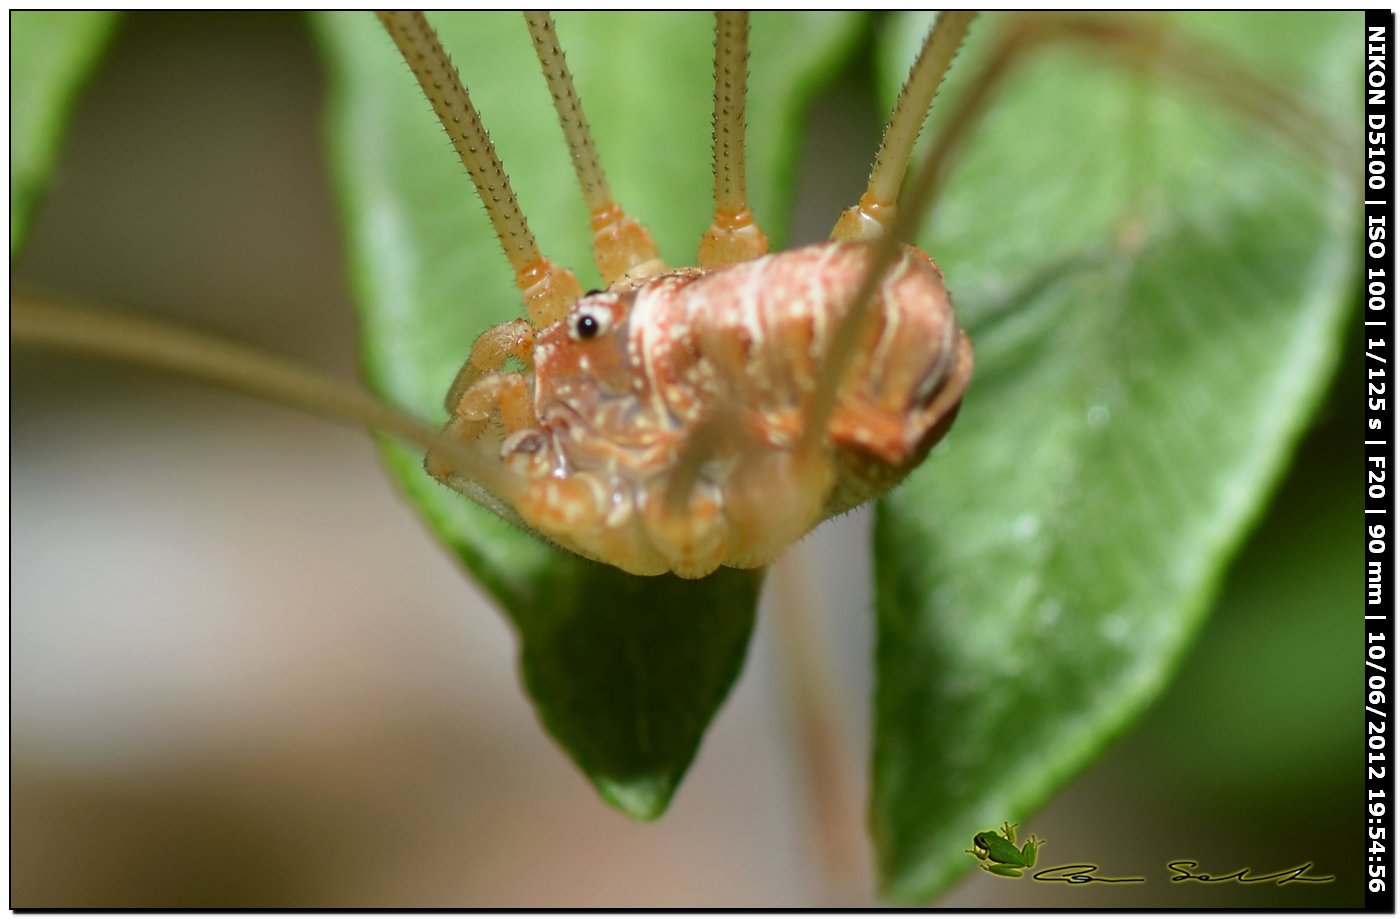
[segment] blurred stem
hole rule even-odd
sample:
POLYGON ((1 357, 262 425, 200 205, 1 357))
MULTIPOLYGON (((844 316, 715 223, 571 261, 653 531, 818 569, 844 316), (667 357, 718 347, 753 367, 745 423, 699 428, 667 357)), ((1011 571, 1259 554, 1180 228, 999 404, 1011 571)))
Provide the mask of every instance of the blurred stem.
POLYGON ((331 379, 281 358, 207 334, 181 328, 161 320, 107 308, 84 306, 24 293, 14 293, 11 304, 11 341, 17 345, 75 351, 113 358, 186 375, 337 419, 378 429, 425 448, 436 439, 436 429, 386 405, 353 384, 331 379))
POLYGON ((1125 70, 1160 74, 1189 92, 1271 132, 1318 165, 1343 170, 1353 169, 1359 157, 1327 114, 1308 105, 1287 87, 1277 86, 1271 78, 1194 39, 1161 19, 1139 14, 1023 13, 1002 17, 1000 31, 931 144, 926 159, 935 175, 929 206, 939 198, 946 177, 966 139, 971 136, 1015 71, 1040 53, 1058 47, 1073 46, 1098 55, 1125 70))
POLYGON ((862 902, 865 885, 865 843, 848 748, 840 722, 836 700, 830 690, 831 661, 813 605, 803 550, 797 545, 774 565, 774 616, 779 663, 801 756, 806 797, 820 866, 826 906, 845 907, 862 902))
MULTIPOLYGON (((105 357, 178 374, 395 438, 415 447, 438 452, 476 480, 489 485, 499 474, 499 469, 488 464, 482 456, 456 440, 443 437, 435 426, 388 404, 353 382, 336 379, 281 357, 209 334, 184 328, 167 321, 117 309, 76 304, 30 293, 12 291, 10 314, 11 343, 16 346, 67 351, 105 357)), ((512 523, 519 518, 486 489, 469 496, 512 523)))

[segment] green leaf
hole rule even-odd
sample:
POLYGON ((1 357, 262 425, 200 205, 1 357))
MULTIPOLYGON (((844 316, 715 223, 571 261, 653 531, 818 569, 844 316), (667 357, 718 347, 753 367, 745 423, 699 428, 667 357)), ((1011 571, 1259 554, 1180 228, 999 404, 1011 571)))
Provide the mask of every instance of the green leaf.
MULTIPOLYGON (((396 477, 436 531, 508 613, 520 635, 523 678, 544 723, 609 801, 635 817, 651 818, 663 811, 743 661, 760 584, 759 573, 727 571, 694 583, 669 577, 637 579, 563 553, 517 531, 425 476, 419 455, 390 444, 384 449, 396 477)), ((391 401, 425 417, 443 418, 442 398, 478 332, 521 314, 510 271, 465 173, 406 67, 372 16, 322 15, 316 21, 331 67, 331 147, 349 229, 351 260, 361 309, 364 363, 369 381, 391 401)), ((650 227, 670 264, 691 264, 711 208, 712 19, 704 14, 625 15, 559 14, 558 30, 614 191, 622 205, 650 227)), ((517 14, 431 15, 492 136, 543 251, 577 271, 585 288, 595 285, 586 212, 524 23, 517 14)), ((775 241, 783 238, 800 115, 815 83, 837 65, 851 42, 853 16, 757 15, 753 20, 749 155, 754 211, 775 241)))
MULTIPOLYGON (((1362 668, 1356 650, 1364 646, 1368 623, 1359 615, 1339 615, 1365 606, 1367 589, 1356 564, 1365 552, 1363 493, 1356 486, 1355 432, 1364 429, 1363 404, 1357 399, 1355 382, 1364 376, 1359 324, 1353 311, 1344 360, 1322 413, 1326 423, 1310 430, 1282 487, 1230 570, 1213 613, 1172 687, 1132 734, 1128 767, 1162 772, 1158 795, 1190 794, 1199 806, 1242 819, 1252 817, 1262 826, 1303 822, 1310 813, 1334 814, 1353 804, 1367 751, 1354 740, 1363 734, 1365 713, 1356 703, 1362 668)), ((1309 840, 1325 852, 1325 839, 1309 840)))
POLYGON ((117 14, 109 12, 14 11, 10 15, 10 51, 11 121, 10 126, 11 254, 17 250, 56 159, 71 106, 111 32, 117 14))
MULTIPOLYGON (((941 263, 976 352, 976 371, 959 420, 943 447, 876 516, 877 682, 872 821, 885 892, 902 901, 925 901, 973 864, 964 851, 974 833, 1024 818, 1136 716, 1161 689, 1201 621, 1224 569, 1274 485, 1338 358, 1340 326, 1354 291, 1359 177, 1326 170, 1272 131, 1221 105, 1216 90, 1110 64, 1072 47, 1056 47, 1025 62, 958 160, 920 244, 941 263)), ((1254 69, 1336 122, 1336 138, 1359 138, 1359 15, 1204 14, 1146 21, 1156 34, 1178 29, 1254 69)), ((885 56, 893 85, 902 76, 924 24, 902 18, 885 56)), ((965 82, 999 26, 992 15, 979 22, 954 75, 965 82)))

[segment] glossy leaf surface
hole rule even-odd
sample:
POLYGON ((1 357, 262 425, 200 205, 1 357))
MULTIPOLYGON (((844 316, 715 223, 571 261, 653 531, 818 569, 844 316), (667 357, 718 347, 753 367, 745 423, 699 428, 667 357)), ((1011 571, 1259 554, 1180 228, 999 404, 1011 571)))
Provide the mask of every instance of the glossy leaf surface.
MULTIPOLYGON (((958 423, 945 444, 878 513, 875 541, 879 630, 872 822, 886 893, 902 901, 925 901, 973 863, 964 851, 974 833, 1025 818, 1155 697, 1200 623, 1222 572, 1276 482, 1335 365, 1356 276, 1357 156, 1328 165, 1223 102, 1218 88, 1110 63, 1078 46, 1058 46, 1032 57, 1015 73, 954 168, 919 243, 942 264, 976 351, 976 371, 958 423)), ((1285 88, 1329 125, 1308 140, 1314 152, 1359 135, 1359 15, 1211 13, 1186 17, 1136 16, 1137 24, 1159 35, 1179 34, 1285 88)), ((898 19, 886 50, 886 89, 896 88, 924 22, 898 19)), ((954 98, 1001 27, 993 14, 980 21, 944 98, 954 98)))

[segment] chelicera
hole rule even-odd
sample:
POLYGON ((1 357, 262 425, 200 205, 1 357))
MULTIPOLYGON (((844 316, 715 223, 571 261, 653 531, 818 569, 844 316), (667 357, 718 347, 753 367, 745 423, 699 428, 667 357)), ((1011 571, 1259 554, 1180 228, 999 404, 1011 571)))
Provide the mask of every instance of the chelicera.
POLYGON ((525 14, 592 217, 594 255, 607 288, 583 293, 574 275, 540 253, 479 118, 434 31, 421 13, 382 13, 381 19, 413 71, 472 177, 510 262, 528 315, 482 332, 446 396, 450 420, 425 466, 435 478, 479 501, 485 488, 495 510, 569 550, 638 575, 706 576, 720 566, 763 567, 822 520, 884 494, 920 464, 952 424, 972 373, 971 345, 957 323, 941 270, 928 255, 895 240, 908 229, 897 220, 896 200, 920 126, 972 16, 944 13, 930 32, 890 121, 864 196, 841 216, 828 242, 773 255, 746 202, 743 144, 748 25, 746 13, 716 14, 715 219, 701 239, 698 267, 667 268, 647 231, 613 200, 549 15, 525 14))

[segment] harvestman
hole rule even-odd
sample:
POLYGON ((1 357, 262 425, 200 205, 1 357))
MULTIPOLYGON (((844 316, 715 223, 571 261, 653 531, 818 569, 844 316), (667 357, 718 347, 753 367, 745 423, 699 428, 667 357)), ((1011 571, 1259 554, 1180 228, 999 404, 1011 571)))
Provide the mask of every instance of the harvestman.
POLYGON ((743 144, 748 22, 745 13, 717 13, 715 121, 715 222, 703 237, 699 267, 667 270, 648 234, 613 201, 549 16, 526 15, 592 216, 595 257, 608 289, 583 294, 574 276, 540 254, 479 118, 436 35, 421 13, 381 14, 467 167, 512 267, 529 318, 490 328, 477 339, 447 396, 450 422, 441 432, 353 386, 241 345, 151 319, 29 295, 11 299, 11 341, 134 360, 366 427, 423 447, 429 472, 488 509, 567 549, 632 573, 702 577, 720 566, 762 567, 824 519, 885 493, 917 466, 951 425, 971 374, 971 348, 953 315, 941 271, 929 256, 897 240, 911 237, 950 144, 932 150, 903 210, 895 204, 921 124, 974 14, 942 13, 928 35, 897 103, 864 195, 840 218, 829 242, 773 256, 746 203, 743 144), (511 357, 525 365, 525 372, 504 372, 511 357))
POLYGON ((525 14, 591 215, 594 255, 607 289, 583 293, 574 275, 540 253, 485 130, 437 35, 421 13, 380 13, 381 20, 412 70, 470 174, 510 264, 529 319, 502 323, 479 336, 445 400, 452 419, 425 464, 431 475, 475 499, 486 488, 515 520, 561 546, 634 574, 703 577, 721 566, 762 567, 824 519, 885 493, 918 465, 953 422, 972 371, 971 345, 957 324, 940 269, 927 254, 893 242, 909 228, 896 225, 896 198, 925 115, 973 14, 942 13, 927 38, 896 106, 864 196, 839 219, 830 242, 773 255, 746 202, 743 141, 748 25, 747 13, 717 13, 714 137, 715 211, 694 268, 667 269, 647 231, 614 202, 549 15, 525 14), (524 365, 524 372, 504 370, 511 357, 524 365))
POLYGON ((152 322, 26 297, 11 302, 11 340, 135 359, 357 423, 424 447, 429 473, 498 514, 567 549, 635 574, 702 577, 720 566, 763 567, 822 520, 887 492, 920 463, 953 422, 972 373, 971 345, 958 327, 940 269, 929 256, 906 244, 956 146, 1023 51, 1063 41, 1098 49, 1126 67, 1159 70, 1293 142, 1300 151, 1326 163, 1337 150, 1326 120, 1262 78, 1137 24, 1094 18, 1026 17, 994 47, 927 156, 902 208, 895 207, 920 127, 974 14, 940 13, 910 71, 859 203, 842 214, 828 242, 772 256, 746 203, 743 144, 748 22, 744 13, 717 13, 715 119, 715 217, 700 246, 699 268, 666 269, 648 233, 614 202, 549 16, 526 15, 591 216, 595 259, 608 289, 583 293, 575 277, 540 253, 479 118, 436 35, 421 13, 381 14, 471 175, 516 277, 527 317, 489 329, 478 337, 447 395, 450 422, 440 432, 361 391, 244 347, 152 322), (511 358, 526 369, 507 372, 511 358))

